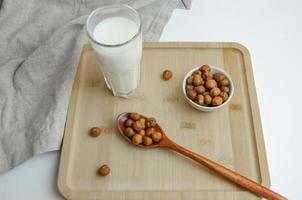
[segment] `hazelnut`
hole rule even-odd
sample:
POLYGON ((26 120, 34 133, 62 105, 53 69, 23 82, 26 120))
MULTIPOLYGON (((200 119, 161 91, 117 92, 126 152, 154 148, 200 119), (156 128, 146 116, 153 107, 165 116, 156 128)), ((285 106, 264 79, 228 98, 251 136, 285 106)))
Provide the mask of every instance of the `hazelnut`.
POLYGON ((141 136, 145 136, 145 130, 143 129, 139 131, 138 134, 143 135, 141 136))
POLYGON ((198 75, 202 75, 202 72, 199 70, 197 70, 193 72, 193 75, 196 75, 194 74, 198 75))
POLYGON ((205 84, 206 88, 210 89, 218 87, 217 86, 217 82, 215 80, 211 79, 212 80, 207 80, 205 84))
POLYGON ((214 97, 214 96, 218 96, 221 92, 219 88, 214 88, 210 90, 210 95, 214 97))
POLYGON ((195 75, 197 74, 193 75, 193 85, 195 86, 199 86, 203 84, 204 84, 204 82, 200 75, 195 75))
POLYGON ((194 88, 194 86, 192 85, 186 85, 186 91, 193 90, 194 88))
POLYGON ((223 99, 219 96, 215 96, 212 100, 212 105, 214 106, 218 106, 222 104, 223 103, 223 99))
POLYGON ((135 135, 135 131, 130 127, 129 127, 125 129, 125 135, 130 138, 132 138, 133 135, 135 135))
POLYGON ((162 133, 158 132, 154 132, 154 134, 153 132, 151 136, 154 142, 159 142, 162 138, 162 133))
POLYGON ((146 126, 147 128, 154 127, 155 127, 157 123, 155 118, 147 118, 146 122, 146 126))
POLYGON ((207 93, 204 97, 204 103, 207 105, 211 104, 212 100, 212 97, 208 94, 207 93))
POLYGON ((145 127, 146 119, 142 117, 142 119, 141 117, 139 121, 141 122, 142 126, 143 129, 147 128, 145 127))
POLYGON ((228 86, 229 85, 229 81, 226 79, 225 79, 221 81, 220 80, 219 85, 220 87, 224 86, 228 86))
POLYGON ((207 91, 203 93, 204 97, 206 95, 210 95, 208 91, 207 91))
POLYGON ((131 119, 127 119, 125 122, 125 126, 128 127, 132 127, 134 121, 131 119))
POLYGON ((97 173, 102 176, 106 176, 110 173, 110 169, 108 165, 104 164, 106 165, 103 165, 97 169, 97 173))
POLYGON ((142 140, 143 136, 139 134, 135 134, 132 138, 132 143, 136 145, 143 143, 142 142, 142 140))
POLYGON ((162 75, 164 80, 170 80, 171 79, 173 75, 172 71, 168 70, 165 70, 162 75))
POLYGON ((221 89, 222 92, 227 92, 228 94, 229 90, 229 87, 225 86, 222 86, 221 89))
POLYGON ((187 93, 188 98, 191 98, 189 99, 194 100, 196 98, 197 94, 198 93, 194 90, 189 90, 187 93))
POLYGON ((138 113, 131 113, 130 116, 131 119, 134 120, 139 120, 140 116, 138 113))
POLYGON ((209 65, 205 64, 206 65, 201 66, 200 71, 203 72, 209 72, 211 69, 209 65))
POLYGON ((202 86, 199 86, 194 88, 197 93, 197 94, 201 94, 205 92, 205 90, 206 90, 204 86, 200 85, 202 86))
POLYGON ((155 132, 155 130, 152 126, 150 129, 149 127, 146 131, 145 135, 149 137, 149 136, 153 135, 151 134, 155 132))
POLYGON ((143 129, 143 124, 142 126, 141 121, 137 120, 139 121, 135 121, 133 124, 133 126, 134 130, 139 131, 142 129, 143 129))
POLYGON ((220 98, 221 96, 224 102, 225 101, 228 99, 228 93, 226 92, 221 92, 220 94, 220 98))
POLYGON ((202 74, 202 78, 205 80, 208 80, 213 79, 213 74, 209 71, 205 72, 202 74))
POLYGON ((194 77, 193 76, 189 76, 187 79, 187 84, 192 85, 193 83, 193 79, 194 77))
POLYGON ((94 127, 90 129, 90 133, 89 131, 90 136, 95 137, 99 136, 101 134, 102 130, 103 129, 96 127, 94 127))
POLYGON ((200 105, 203 105, 204 103, 204 96, 200 94, 199 94, 196 99, 195 102, 200 105))
POLYGON ((216 73, 215 75, 214 73, 214 79, 218 82, 222 81, 222 79, 223 81, 225 77, 224 74, 220 73, 216 73))
POLYGON ((153 142, 152 138, 145 136, 143 138, 143 144, 147 146, 151 145, 153 142))

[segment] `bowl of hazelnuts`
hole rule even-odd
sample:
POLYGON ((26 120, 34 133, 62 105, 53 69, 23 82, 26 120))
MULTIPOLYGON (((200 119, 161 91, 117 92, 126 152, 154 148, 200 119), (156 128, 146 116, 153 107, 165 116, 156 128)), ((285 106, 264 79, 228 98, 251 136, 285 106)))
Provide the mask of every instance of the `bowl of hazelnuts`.
POLYGON ((216 110, 223 107, 229 102, 233 95, 234 91, 234 86, 231 78, 229 74, 222 69, 218 67, 212 66, 206 64, 202 66, 194 68, 187 73, 183 81, 183 92, 186 99, 190 105, 199 110, 208 112, 216 110))

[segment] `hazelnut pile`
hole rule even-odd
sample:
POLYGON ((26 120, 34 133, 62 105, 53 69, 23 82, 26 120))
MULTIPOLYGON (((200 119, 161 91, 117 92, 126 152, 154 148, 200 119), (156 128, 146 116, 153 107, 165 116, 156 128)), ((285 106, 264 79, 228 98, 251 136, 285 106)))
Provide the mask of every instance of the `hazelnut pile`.
POLYGON ((155 130, 155 127, 157 123, 155 118, 148 118, 146 119, 138 114, 139 113, 130 113, 127 120, 124 123, 125 127, 124 134, 131 139, 131 140, 133 144, 138 145, 142 144, 146 146, 147 146, 151 145, 154 141, 156 143, 161 141, 162 137, 162 133, 155 130))
POLYGON ((187 78, 186 85, 186 91, 187 97, 196 103, 203 106, 218 106, 228 99, 229 95, 229 82, 225 75, 221 73, 217 73, 213 74, 211 73, 211 69, 209 65, 204 65, 192 73, 192 75, 187 78))

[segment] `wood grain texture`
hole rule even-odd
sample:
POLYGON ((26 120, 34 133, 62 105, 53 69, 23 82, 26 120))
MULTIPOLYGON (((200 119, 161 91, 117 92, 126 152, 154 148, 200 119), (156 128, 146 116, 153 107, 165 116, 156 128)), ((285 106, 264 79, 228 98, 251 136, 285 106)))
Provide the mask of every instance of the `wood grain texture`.
POLYGON ((143 54, 140 86, 133 96, 127 99, 113 97, 106 87, 92 49, 88 44, 84 47, 74 85, 67 118, 58 179, 58 187, 61 193, 68 199, 234 199, 259 199, 258 197, 216 175, 205 168, 175 153, 158 149, 142 149, 134 147, 126 142, 115 130, 115 120, 118 114, 129 111, 136 111, 148 116, 155 116, 172 140, 193 151, 203 155, 263 185, 269 187, 270 183, 259 112, 249 53, 244 47, 236 43, 146 43, 143 54), (229 105, 214 113, 204 113, 196 110, 187 103, 182 95, 181 87, 183 77, 189 69, 205 63, 222 67, 232 76, 235 87, 235 93, 229 105), (95 174, 96 169, 99 165, 107 163, 111 168, 111 174, 106 177, 100 177, 95 174), (89 129, 94 126, 105 127, 105 132, 97 138, 91 138, 88 134, 89 129), (170 81, 161 80, 161 74, 164 69, 172 69, 174 76, 170 81))

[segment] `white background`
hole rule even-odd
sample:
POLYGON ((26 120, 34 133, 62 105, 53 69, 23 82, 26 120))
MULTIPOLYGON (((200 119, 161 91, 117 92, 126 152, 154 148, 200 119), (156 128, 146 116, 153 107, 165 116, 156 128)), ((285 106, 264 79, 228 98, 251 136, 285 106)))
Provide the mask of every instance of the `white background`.
MULTIPOLYGON (((264 134, 272 184, 271 188, 292 199, 302 199, 302 104, 302 49, 302 0, 283 1, 279 0, 249 0, 223 0, 219 1, 211 0, 193 0, 192 10, 175 10, 163 33, 161 41, 231 41, 240 42, 248 48, 251 54, 264 134)), ((12 170, 0 176, 0 200, 24 199, 39 200, 62 199, 56 188, 56 181, 59 156, 59 152, 52 152, 37 156, 12 170)))

